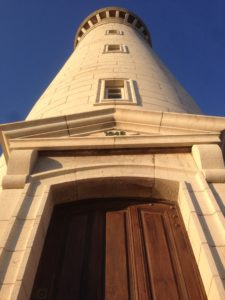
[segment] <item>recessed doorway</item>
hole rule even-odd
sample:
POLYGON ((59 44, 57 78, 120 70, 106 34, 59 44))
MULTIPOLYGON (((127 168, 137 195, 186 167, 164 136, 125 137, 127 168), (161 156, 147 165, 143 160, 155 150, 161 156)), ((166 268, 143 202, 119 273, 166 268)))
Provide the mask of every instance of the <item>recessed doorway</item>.
POLYGON ((87 300, 115 300, 137 299, 172 300, 181 299, 200 300, 206 298, 195 260, 189 243, 179 211, 175 205, 170 203, 136 200, 103 200, 82 201, 71 204, 64 204, 55 206, 49 228, 31 296, 31 300, 87 300))

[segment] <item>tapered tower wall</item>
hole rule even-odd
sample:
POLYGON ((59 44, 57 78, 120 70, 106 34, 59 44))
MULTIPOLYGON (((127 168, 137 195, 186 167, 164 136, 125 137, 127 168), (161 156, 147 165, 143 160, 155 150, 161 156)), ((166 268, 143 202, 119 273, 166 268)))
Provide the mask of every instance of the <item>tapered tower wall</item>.
MULTIPOLYGON (((100 92, 100 79, 127 79, 132 81, 135 92, 136 102, 134 109, 143 108, 148 110, 165 111, 188 113, 201 113, 199 108, 188 94, 181 86, 156 55, 148 41, 132 26, 129 24, 120 23, 120 18, 105 18, 103 24, 101 21, 87 32, 76 47, 74 51, 64 66, 35 105, 28 117, 28 119, 42 118, 93 110, 99 107, 96 104, 98 95, 100 92), (107 52, 108 45, 119 45, 124 52, 107 52), (106 34, 110 30, 114 30, 119 32, 119 34, 106 34)), ((128 103, 114 101, 110 101, 103 104, 109 106, 118 106, 122 107, 128 103)))

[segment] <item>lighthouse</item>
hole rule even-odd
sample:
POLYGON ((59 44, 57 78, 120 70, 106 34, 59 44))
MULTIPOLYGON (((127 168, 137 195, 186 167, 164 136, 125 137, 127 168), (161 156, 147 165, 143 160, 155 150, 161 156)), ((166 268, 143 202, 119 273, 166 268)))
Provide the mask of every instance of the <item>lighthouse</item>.
POLYGON ((62 68, 32 108, 25 121, 0 125, 3 152, 0 168, 1 185, 0 202, 0 299, 42 300, 69 299, 109 299, 171 300, 180 299, 225 299, 225 272, 225 229, 224 210, 225 196, 224 141, 225 117, 203 116, 200 108, 167 68, 154 51, 150 32, 140 17, 126 9, 115 7, 107 7, 94 12, 83 21, 77 31, 74 41, 74 50, 62 68))

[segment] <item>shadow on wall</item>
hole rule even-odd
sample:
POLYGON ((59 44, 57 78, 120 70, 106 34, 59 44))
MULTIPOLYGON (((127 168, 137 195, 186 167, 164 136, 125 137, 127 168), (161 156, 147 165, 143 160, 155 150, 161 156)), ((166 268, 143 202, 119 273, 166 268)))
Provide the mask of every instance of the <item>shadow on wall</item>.
MULTIPOLYGON (((223 263, 216 248, 215 242, 209 228, 207 223, 203 217, 202 218, 198 218, 202 228, 205 234, 205 237, 210 247, 209 248, 210 250, 216 265, 219 275, 223 278, 225 272, 224 268, 223 263)), ((196 211, 199 215, 203 215, 204 214, 202 210, 194 193, 190 193, 190 195, 191 199, 196 211)), ((187 186, 189 190, 192 190, 192 188, 191 184, 187 183, 187 186)), ((216 197, 217 201, 219 197, 215 195, 218 193, 214 194, 215 198, 216 197)), ((224 287, 225 289, 225 285, 223 280, 224 287)))
POLYGON ((63 168, 63 165, 58 161, 52 158, 41 156, 39 157, 38 163, 34 168, 32 173, 34 174, 36 173, 43 172, 51 170, 55 170, 63 168))
POLYGON ((10 263, 12 263, 13 255, 16 252, 14 251, 19 252, 24 250, 24 245, 20 244, 19 239, 20 238, 25 226, 27 226, 26 221, 27 216, 33 202, 34 202, 34 198, 33 196, 38 188, 40 184, 41 183, 38 183, 34 185, 30 185, 26 193, 22 197, 18 204, 19 207, 17 213, 17 217, 13 219, 13 223, 11 226, 10 232, 6 240, 4 248, 0 256, 0 280, 2 284, 7 274, 7 273, 10 263))
POLYGON ((214 187, 211 183, 209 186, 211 191, 213 194, 217 202, 217 203, 223 214, 225 217, 225 204, 214 187))
POLYGON ((138 85, 136 81, 133 81, 134 88, 137 101, 137 103, 139 106, 143 106, 141 98, 139 91, 138 85))

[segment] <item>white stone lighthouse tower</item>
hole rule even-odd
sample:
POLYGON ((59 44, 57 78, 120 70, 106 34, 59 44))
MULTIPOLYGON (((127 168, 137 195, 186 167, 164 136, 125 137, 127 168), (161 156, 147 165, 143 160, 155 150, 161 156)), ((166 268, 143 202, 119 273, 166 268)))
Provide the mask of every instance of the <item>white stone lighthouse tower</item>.
POLYGON ((1 159, 0 172, 1 179, 0 208, 0 299, 64 300, 139 299, 169 300, 184 299, 225 299, 225 173, 223 157, 225 118, 204 116, 194 101, 168 70, 153 51, 150 33, 141 19, 130 11, 116 7, 108 7, 96 11, 86 18, 79 28, 75 38, 74 51, 44 93, 36 103, 25 121, 1 125, 1 142, 4 154, 1 159))
POLYGON ((147 28, 140 18, 124 9, 111 8, 97 11, 87 17, 78 29, 75 39, 75 50, 64 66, 42 96, 37 102, 27 118, 30 119, 36 119, 69 114, 99 109, 105 107, 114 107, 151 110, 170 112, 195 113, 200 113, 200 110, 190 97, 161 62, 152 49, 152 44, 150 35, 147 28))

